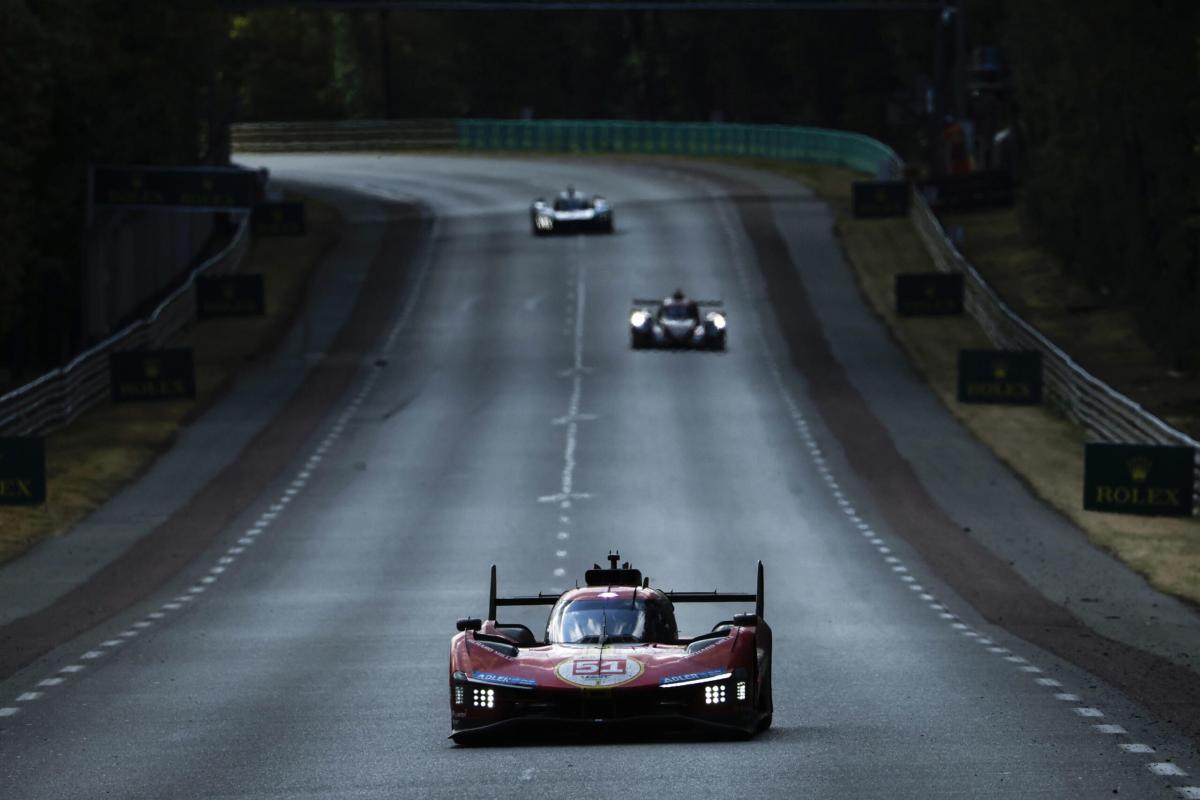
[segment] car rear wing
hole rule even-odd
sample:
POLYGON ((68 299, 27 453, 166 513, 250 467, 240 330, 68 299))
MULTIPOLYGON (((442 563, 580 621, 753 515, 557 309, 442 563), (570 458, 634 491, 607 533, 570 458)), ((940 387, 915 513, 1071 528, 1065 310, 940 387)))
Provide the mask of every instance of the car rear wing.
MULTIPOLYGON (((755 602, 755 615, 759 620, 763 619, 765 599, 764 584, 764 567, 760 559, 757 564, 756 593, 690 592, 667 591, 663 593, 674 603, 711 603, 734 602, 755 602)), ((534 596, 497 597, 497 577, 496 566, 492 564, 490 572, 488 619, 496 620, 498 606, 522 606, 553 605, 561 595, 540 593, 534 596)), ((648 577, 642 584, 646 589, 650 586, 648 577)))
POLYGON ((496 565, 492 564, 490 572, 490 581, 488 615, 488 620, 497 620, 497 606, 520 606, 553 605, 558 599, 560 595, 556 594, 546 594, 540 593, 534 596, 497 597, 497 574, 496 565))
MULTIPOLYGON (((631 303, 635 306, 649 306, 647 305, 657 306, 663 304, 663 298, 648 299, 646 298, 634 298, 631 303)), ((723 300, 692 300, 696 305, 710 307, 723 307, 723 300)))
POLYGON ((752 594, 748 593, 698 592, 685 592, 667 591, 663 593, 674 603, 707 603, 730 602, 755 602, 755 613, 758 619, 763 619, 765 602, 764 583, 764 569, 763 564, 760 560, 757 564, 757 573, 756 592, 752 594))

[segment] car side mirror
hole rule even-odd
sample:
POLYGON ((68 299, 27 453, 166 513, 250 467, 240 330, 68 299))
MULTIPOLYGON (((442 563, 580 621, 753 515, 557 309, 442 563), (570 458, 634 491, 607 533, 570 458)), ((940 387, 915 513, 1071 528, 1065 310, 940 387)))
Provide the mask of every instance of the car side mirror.
POLYGON ((733 616, 733 625, 740 627, 752 627, 758 625, 758 618, 756 613, 741 613, 733 616))
POLYGON ((461 618, 456 621, 456 629, 461 632, 469 630, 474 631, 480 630, 482 626, 482 621, 477 618, 461 618))

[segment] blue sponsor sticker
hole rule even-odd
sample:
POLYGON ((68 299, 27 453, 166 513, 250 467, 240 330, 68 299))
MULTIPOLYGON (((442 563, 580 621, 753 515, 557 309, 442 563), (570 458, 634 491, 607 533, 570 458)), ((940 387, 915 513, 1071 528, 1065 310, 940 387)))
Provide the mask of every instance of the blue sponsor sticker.
POLYGON ((535 680, 526 678, 491 673, 477 672, 472 673, 472 678, 479 681, 503 685, 526 686, 531 687, 537 685, 535 680))
POLYGON ((723 674, 728 670, 715 669, 706 671, 689 673, 665 677, 660 680, 660 685, 665 686, 690 681, 698 680, 723 674))

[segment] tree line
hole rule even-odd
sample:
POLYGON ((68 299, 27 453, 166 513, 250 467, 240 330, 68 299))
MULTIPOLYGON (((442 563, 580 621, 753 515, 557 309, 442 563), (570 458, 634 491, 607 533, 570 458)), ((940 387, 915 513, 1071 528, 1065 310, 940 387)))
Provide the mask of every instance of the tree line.
MULTIPOLYGON (((74 347, 83 202, 87 163, 196 163, 222 157, 214 135, 225 122, 397 117, 607 118, 812 125, 858 131, 882 138, 911 159, 921 160, 930 127, 919 117, 950 39, 942 18, 927 12, 384 12, 278 8, 237 13, 212 0, 0 0, 0 93, 7 124, 0 127, 0 162, 7 190, 0 198, 0 234, 5 242, 0 280, 0 365, 36 371, 61 361, 74 347)), ((1194 358, 1200 342, 1200 295, 1197 288, 1197 88, 1200 84, 1197 7, 1193 0, 1097 0, 1084 4, 1061 0, 963 0, 969 43, 1000 45, 1013 77, 1008 107, 1017 142, 1025 224, 1080 277, 1116 301, 1136 304, 1150 338, 1175 358, 1194 358)))

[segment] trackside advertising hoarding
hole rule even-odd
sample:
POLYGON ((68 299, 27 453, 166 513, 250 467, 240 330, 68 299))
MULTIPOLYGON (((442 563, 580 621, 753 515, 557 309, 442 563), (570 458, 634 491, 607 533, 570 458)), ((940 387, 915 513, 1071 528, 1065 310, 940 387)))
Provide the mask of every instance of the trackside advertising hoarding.
POLYGON ((1085 510, 1154 516, 1187 516, 1192 515, 1195 451, 1188 447, 1171 446, 1088 443, 1085 450, 1085 469, 1083 506, 1085 510))
POLYGON ((46 500, 45 441, 43 437, 0 437, 0 505, 42 505, 46 500))

